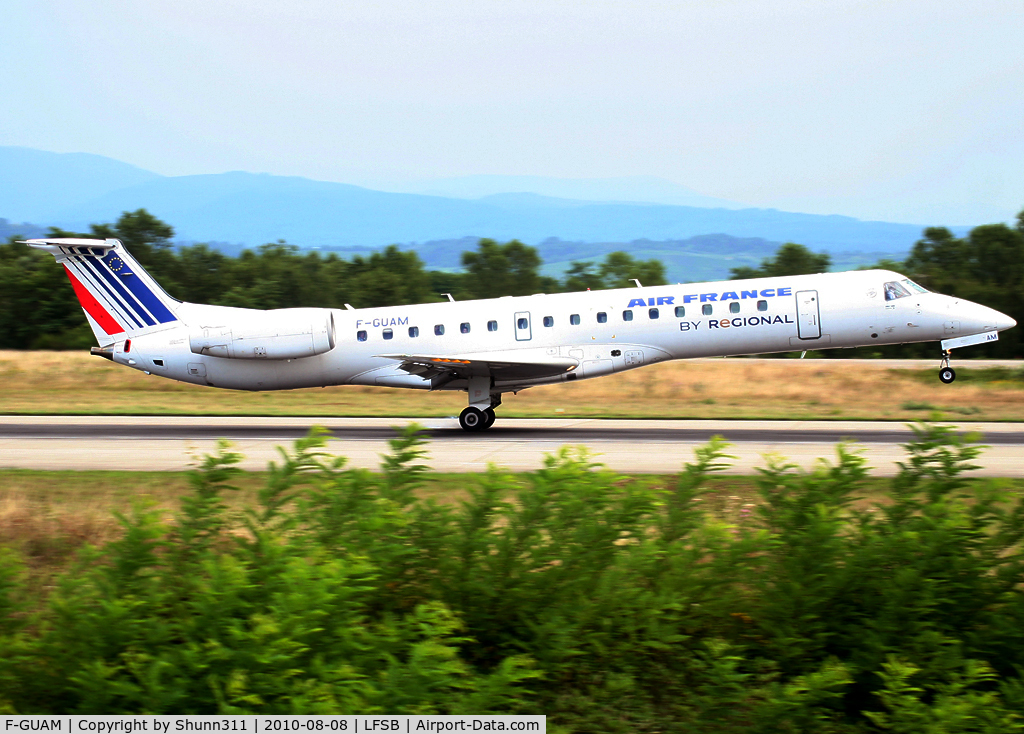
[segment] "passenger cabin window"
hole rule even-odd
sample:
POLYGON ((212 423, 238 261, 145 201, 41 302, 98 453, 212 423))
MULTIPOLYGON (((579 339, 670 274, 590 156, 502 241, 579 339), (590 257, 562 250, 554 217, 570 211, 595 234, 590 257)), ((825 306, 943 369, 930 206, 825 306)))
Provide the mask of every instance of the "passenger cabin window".
POLYGON ((768 304, 766 300, 757 300, 757 311, 763 312, 768 310, 768 304))
POLYGON ((633 321, 633 314, 632 310, 624 310, 622 315, 623 317, 623 321, 633 321))
POLYGON ((711 303, 707 303, 702 306, 702 315, 711 315, 713 312, 713 307, 711 303))
POLYGON ((498 324, 496 320, 490 320, 487 324, 488 331, 492 332, 496 332, 498 328, 498 324))
POLYGON ((413 326, 408 328, 409 337, 414 338, 419 336, 419 327, 413 326))
POLYGON ((607 323, 607 312, 597 312, 597 323, 607 323))
POLYGON ((460 324, 460 333, 466 334, 470 333, 470 322, 464 322, 460 324))
POLYGON ((733 302, 730 302, 729 308, 731 313, 740 313, 740 304, 737 300, 733 302))
POLYGON ((389 328, 383 330, 383 337, 385 340, 389 340, 393 338, 393 330, 389 328))
POLYGON ((570 325, 578 325, 581 323, 579 314, 572 314, 570 317, 570 325))
POLYGON ((521 330, 525 330, 529 328, 529 324, 528 319, 524 317, 517 318, 517 329, 521 330))
POLYGON ((911 295, 907 289, 897 281, 891 281, 884 284, 885 301, 890 301, 909 296, 911 295))
POLYGON ((655 308, 651 308, 650 310, 649 308, 649 318, 652 319, 658 319, 659 317, 659 309, 655 308))
POLYGON ((440 325, 435 325, 434 330, 435 335, 440 336, 444 334, 444 326, 439 324, 440 325))
POLYGON ((361 330, 357 332, 357 340, 361 342, 366 341, 367 339, 367 331, 363 330, 361 330))
POLYGON ((543 316, 543 327, 554 327, 554 318, 551 316, 543 316))
POLYGON ((675 317, 680 318, 685 317, 685 306, 675 306, 675 317))

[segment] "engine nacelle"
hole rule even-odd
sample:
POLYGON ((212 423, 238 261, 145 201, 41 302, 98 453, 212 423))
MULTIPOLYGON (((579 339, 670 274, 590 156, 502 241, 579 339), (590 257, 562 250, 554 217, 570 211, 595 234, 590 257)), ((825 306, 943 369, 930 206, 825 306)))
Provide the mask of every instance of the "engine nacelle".
POLYGON ((272 360, 295 359, 323 354, 334 348, 336 342, 333 314, 327 309, 280 309, 263 312, 258 319, 221 326, 201 327, 190 334, 190 350, 196 354, 238 359, 268 359, 272 360))

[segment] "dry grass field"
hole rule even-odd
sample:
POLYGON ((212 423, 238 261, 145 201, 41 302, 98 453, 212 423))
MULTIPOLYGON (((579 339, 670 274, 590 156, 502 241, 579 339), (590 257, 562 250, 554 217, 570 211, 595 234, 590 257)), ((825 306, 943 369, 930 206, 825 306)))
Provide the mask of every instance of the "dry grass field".
MULTIPOLYGON (((507 398, 499 413, 506 417, 727 418, 768 419, 872 419, 905 421, 937 417, 962 420, 1024 421, 1024 376, 1005 369, 972 369, 969 363, 957 362, 958 380, 947 386, 937 380, 936 369, 918 370, 894 369, 867 361, 855 363, 820 359, 778 360, 720 359, 666 363, 600 379, 531 389, 507 398)), ((466 403, 464 393, 428 392, 366 387, 338 387, 262 393, 239 392, 187 385, 144 374, 80 352, 22 352, 0 351, 0 378, 3 382, 0 414, 169 414, 339 416, 401 416, 420 417, 457 415, 466 403)))

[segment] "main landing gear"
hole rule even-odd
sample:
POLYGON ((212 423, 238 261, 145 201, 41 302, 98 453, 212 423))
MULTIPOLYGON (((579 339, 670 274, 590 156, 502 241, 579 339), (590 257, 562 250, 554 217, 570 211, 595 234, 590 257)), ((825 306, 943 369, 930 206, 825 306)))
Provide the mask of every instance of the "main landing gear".
POLYGON ((469 398, 469 406, 463 410, 459 417, 459 421, 462 428, 469 432, 483 431, 491 427, 495 421, 495 414, 494 409, 501 404, 501 392, 492 392, 493 380, 488 376, 473 376, 468 380, 467 391, 469 398))
POLYGON ((482 409, 472 406, 470 406, 463 410, 459 417, 459 421, 461 426, 464 430, 472 432, 485 430, 491 427, 495 421, 496 417, 493 408, 482 409))
POLYGON ((956 371, 949 365, 951 352, 950 350, 943 350, 942 355, 942 361, 940 366, 939 375, 940 381, 946 384, 952 383, 956 377, 956 371))

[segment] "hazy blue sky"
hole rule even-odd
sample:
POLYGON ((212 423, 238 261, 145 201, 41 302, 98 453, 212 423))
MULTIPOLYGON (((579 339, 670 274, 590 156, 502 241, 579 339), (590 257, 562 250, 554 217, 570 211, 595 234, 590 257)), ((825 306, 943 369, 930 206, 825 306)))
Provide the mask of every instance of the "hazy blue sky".
POLYGON ((0 144, 103 154, 169 175, 245 169, 378 186, 478 173, 578 178, 647 175, 662 177, 711 196, 793 210, 925 223, 972 223, 1011 216, 1024 205, 1024 4, 1023 0, 869 2, 809 0, 662 2, 596 2, 447 0, 443 2, 304 0, 274 3, 257 0, 0 0, 4 31, 0 91, 7 110, 0 124, 0 144))

